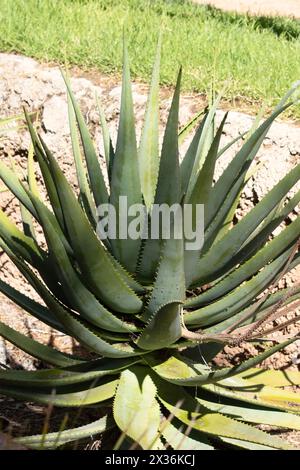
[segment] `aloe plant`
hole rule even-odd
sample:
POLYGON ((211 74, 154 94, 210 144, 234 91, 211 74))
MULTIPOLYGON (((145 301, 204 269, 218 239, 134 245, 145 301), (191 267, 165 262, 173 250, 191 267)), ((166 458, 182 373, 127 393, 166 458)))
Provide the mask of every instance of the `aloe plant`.
POLYGON ((300 385, 300 373, 258 369, 258 364, 297 338, 288 338, 279 345, 268 337, 276 328, 271 326, 273 320, 299 304, 300 286, 269 293, 268 288, 275 286, 279 278, 298 264, 297 244, 300 233, 299 217, 288 225, 274 238, 269 237, 300 201, 300 190, 287 200, 287 195, 300 179, 300 164, 294 167, 255 207, 235 225, 233 219, 243 188, 253 173, 251 164, 273 121, 292 103, 296 86, 291 89, 270 116, 247 135, 240 149, 219 178, 214 182, 216 160, 230 147, 220 148, 220 140, 226 116, 215 133, 214 124, 218 100, 205 112, 185 155, 180 163, 178 144, 199 119, 199 115, 178 134, 178 118, 181 70, 179 73, 160 152, 159 147, 159 105, 158 100, 160 51, 158 47, 140 144, 136 143, 135 127, 128 58, 125 45, 120 119, 116 147, 113 145, 103 111, 99 108, 104 144, 106 169, 101 167, 92 139, 66 76, 71 137, 78 180, 78 196, 72 189, 54 157, 26 114, 35 157, 40 167, 51 208, 44 201, 36 184, 33 152, 29 153, 27 181, 19 178, 15 170, 0 162, 0 178, 20 202, 24 224, 22 232, 1 210, 0 215, 0 245, 44 303, 36 302, 1 280, 0 290, 22 308, 47 325, 74 338, 91 354, 90 359, 79 358, 42 344, 0 322, 0 334, 18 347, 49 365, 48 369, 34 371, 18 370, 0 370, 0 394, 18 399, 60 406, 77 407, 95 405, 111 407, 112 413, 91 424, 46 435, 19 438, 19 442, 29 447, 53 447, 116 427, 127 442, 134 441, 144 449, 163 449, 168 445, 176 449, 208 449, 230 446, 247 449, 288 449, 288 443, 276 436, 271 436, 254 425, 261 424, 300 430, 299 395, 283 388, 291 384, 300 385), (204 205, 204 243, 200 250, 186 250, 186 240, 172 236, 168 239, 100 239, 96 230, 98 221, 96 208, 109 201, 120 214, 119 196, 126 196, 132 205, 143 202, 148 211, 145 224, 151 223, 152 203, 204 205), (266 341, 264 353, 228 368, 215 367, 213 360, 225 345, 238 345, 245 341, 266 341), (39 245, 35 235, 34 224, 39 224, 45 234, 46 248, 39 245))

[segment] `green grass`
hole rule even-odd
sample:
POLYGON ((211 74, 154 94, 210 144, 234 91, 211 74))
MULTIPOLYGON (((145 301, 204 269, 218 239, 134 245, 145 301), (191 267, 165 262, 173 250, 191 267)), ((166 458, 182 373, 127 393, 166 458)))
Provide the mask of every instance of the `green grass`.
MULTIPOLYGON (((15 51, 42 60, 64 62, 67 57, 68 62, 85 68, 94 67, 106 73, 120 72, 121 66, 121 41, 123 24, 127 30, 132 61, 133 76, 148 80, 159 30, 164 29, 161 83, 173 85, 179 64, 183 65, 184 73, 183 88, 188 91, 193 90, 204 92, 208 90, 213 77, 217 88, 221 88, 225 81, 229 80, 226 98, 231 99, 235 98, 257 102, 266 101, 268 105, 273 105, 292 83, 300 78, 300 22, 296 20, 260 18, 255 18, 234 14, 224 13, 212 8, 199 6, 183 0, 0 0, 0 51, 15 51)), ((300 117, 300 109, 295 109, 294 116, 300 117)))

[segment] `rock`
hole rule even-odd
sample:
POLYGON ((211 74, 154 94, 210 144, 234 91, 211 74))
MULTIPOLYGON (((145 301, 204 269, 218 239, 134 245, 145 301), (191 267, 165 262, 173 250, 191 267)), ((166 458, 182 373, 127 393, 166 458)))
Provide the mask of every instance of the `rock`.
POLYGON ((45 103, 43 108, 42 121, 43 126, 46 132, 49 132, 53 134, 57 134, 61 136, 65 136, 69 134, 68 110, 66 102, 64 98, 60 96, 55 95, 48 99, 45 103))

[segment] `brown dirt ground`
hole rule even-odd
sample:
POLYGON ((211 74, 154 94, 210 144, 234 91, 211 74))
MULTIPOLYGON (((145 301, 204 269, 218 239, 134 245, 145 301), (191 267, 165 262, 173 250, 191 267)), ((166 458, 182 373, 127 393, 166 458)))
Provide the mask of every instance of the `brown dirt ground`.
POLYGON ((243 13, 256 14, 275 16, 284 16, 300 18, 300 4, 299 0, 284 0, 286 1, 278 0, 193 0, 197 3, 202 4, 207 4, 212 5, 218 8, 230 11, 235 11, 243 13))

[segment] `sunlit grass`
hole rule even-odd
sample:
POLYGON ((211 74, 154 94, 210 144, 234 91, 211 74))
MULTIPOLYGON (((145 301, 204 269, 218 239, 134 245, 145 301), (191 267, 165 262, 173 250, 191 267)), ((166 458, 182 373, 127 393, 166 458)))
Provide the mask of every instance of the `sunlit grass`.
MULTIPOLYGON (((16 51, 41 60, 63 62, 67 59, 70 63, 89 68, 93 66, 106 73, 113 73, 121 70, 121 37, 124 23, 128 34, 133 75, 146 80, 150 74, 158 32, 164 29, 161 83, 173 84, 179 64, 183 64, 184 72, 183 89, 207 92, 213 78, 218 89, 229 80, 227 97, 260 102, 264 100, 272 106, 296 79, 300 79, 300 23, 296 20, 270 19, 263 18, 253 19, 240 15, 221 13, 214 9, 199 6, 183 0, 7 0, 0 0, 0 50, 5 51, 16 51)), ((295 115, 300 116, 300 110, 294 109, 295 115)))

